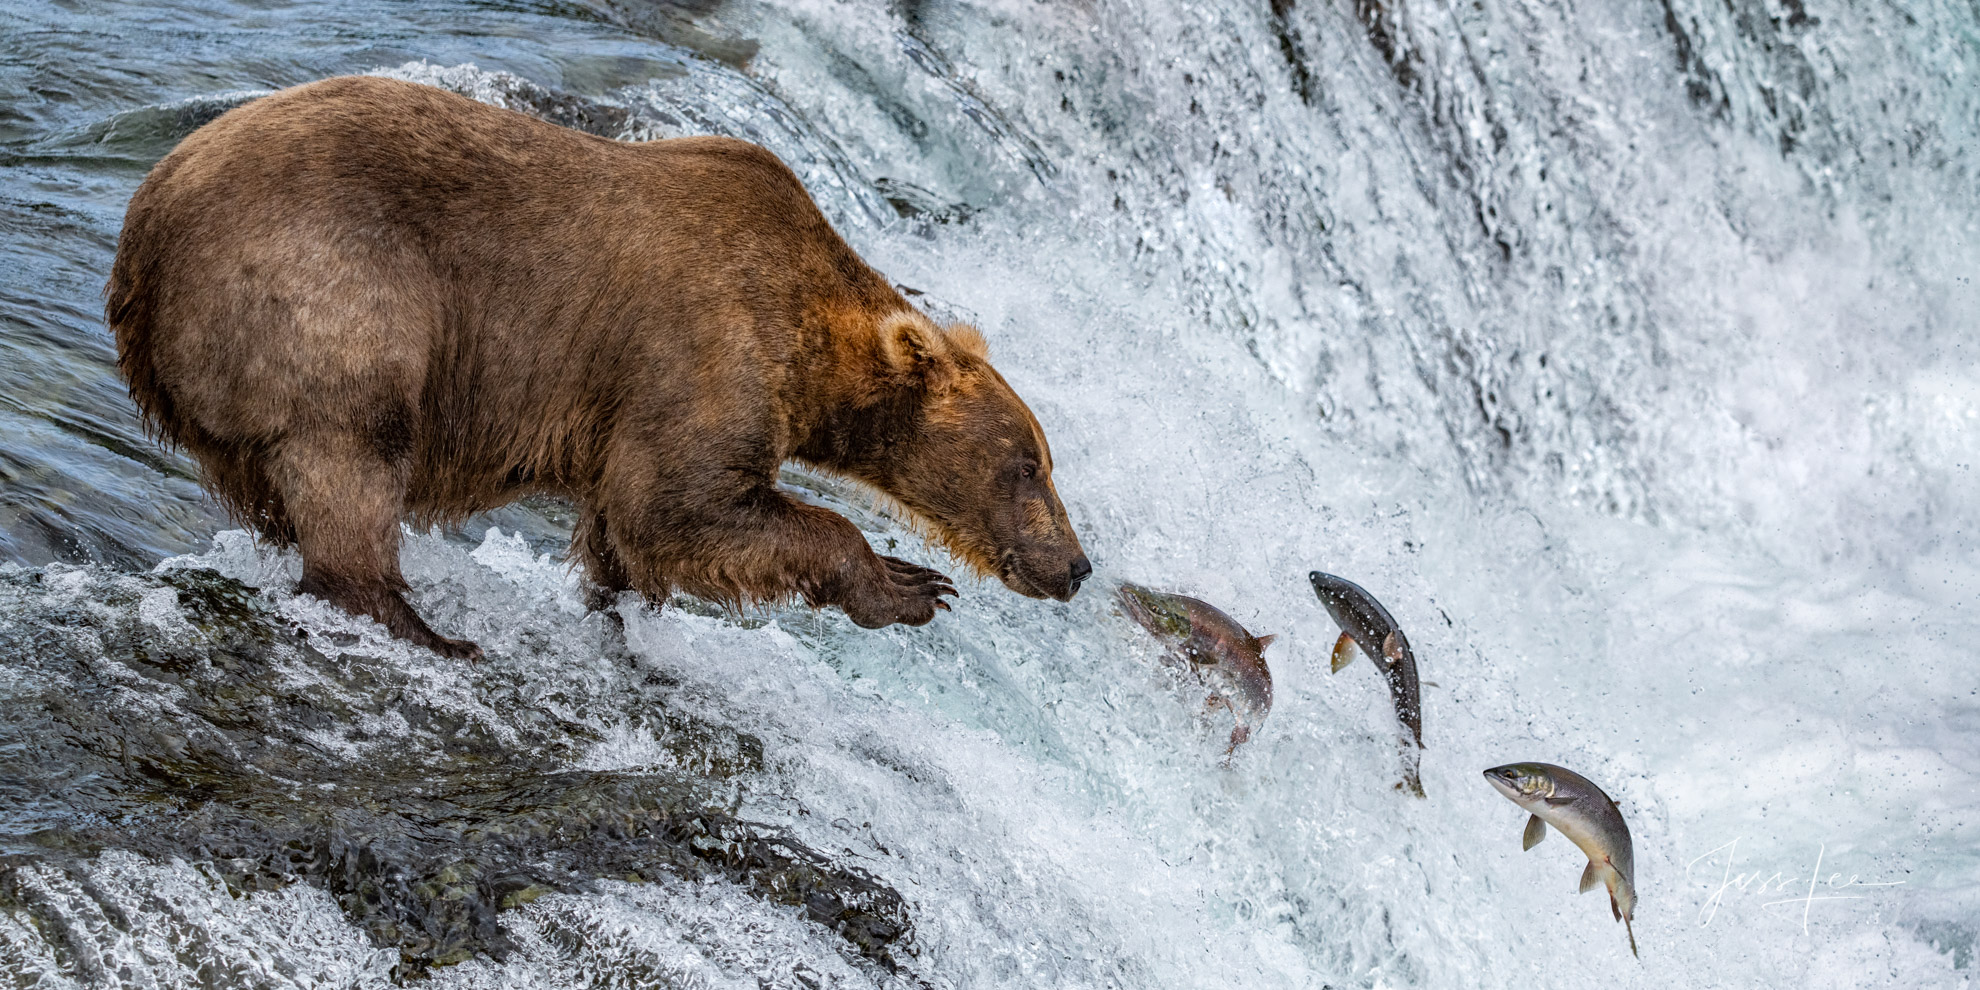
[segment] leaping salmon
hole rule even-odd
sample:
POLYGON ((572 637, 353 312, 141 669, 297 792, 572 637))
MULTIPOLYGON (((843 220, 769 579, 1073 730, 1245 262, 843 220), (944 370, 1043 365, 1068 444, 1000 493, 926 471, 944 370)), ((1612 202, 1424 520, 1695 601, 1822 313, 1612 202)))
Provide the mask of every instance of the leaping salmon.
POLYGON ((1199 599, 1154 591, 1131 583, 1123 583, 1117 597, 1128 617, 1171 645, 1174 652, 1195 672, 1211 681, 1213 688, 1208 707, 1228 707, 1236 719, 1226 756, 1247 740, 1270 711, 1272 700, 1272 680, 1262 652, 1275 636, 1254 637, 1226 613, 1199 599))
POLYGON ((1571 770, 1544 763, 1514 763, 1483 771, 1486 778, 1504 796, 1532 814, 1523 833, 1523 848, 1529 850, 1545 838, 1547 824, 1555 827, 1586 854, 1589 862, 1581 877, 1579 891, 1585 893, 1600 883, 1607 885, 1614 917, 1625 924, 1633 955, 1638 955, 1631 922, 1636 901, 1633 870, 1633 846, 1628 827, 1616 805, 1597 785, 1571 770))
POLYGON ((1404 779, 1400 785, 1419 797, 1425 796, 1420 779, 1420 751, 1423 747, 1419 680, 1414 657, 1407 640, 1389 612, 1366 591, 1351 581, 1315 570, 1309 573, 1309 580, 1319 600, 1342 631, 1333 648, 1330 667, 1336 673, 1351 663, 1357 645, 1383 673, 1389 687, 1396 716, 1409 735, 1403 742, 1404 779))

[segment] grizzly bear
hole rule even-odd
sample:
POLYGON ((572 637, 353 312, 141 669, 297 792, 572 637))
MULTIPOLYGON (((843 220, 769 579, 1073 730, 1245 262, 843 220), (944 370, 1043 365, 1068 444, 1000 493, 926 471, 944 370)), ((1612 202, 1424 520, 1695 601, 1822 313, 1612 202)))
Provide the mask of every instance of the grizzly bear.
POLYGON ((941 572, 875 553, 850 521, 779 489, 778 469, 789 459, 857 480, 887 495, 961 562, 1027 596, 1070 600, 1091 569, 1052 483, 1052 455, 1036 418, 989 362, 983 338, 969 326, 941 327, 915 309, 837 235, 790 169, 767 150, 740 140, 700 136, 629 144, 595 137, 419 84, 344 76, 288 89, 236 108, 191 134, 151 170, 130 203, 105 296, 122 372, 151 429, 197 458, 206 484, 236 519, 303 558, 300 590, 381 622, 395 635, 448 656, 479 657, 475 644, 437 635, 406 602, 398 555, 401 522, 447 524, 536 492, 567 497, 579 510, 571 549, 600 593, 634 589, 656 603, 676 590, 729 604, 799 597, 812 607, 837 606, 862 627, 926 623, 956 590, 941 572))

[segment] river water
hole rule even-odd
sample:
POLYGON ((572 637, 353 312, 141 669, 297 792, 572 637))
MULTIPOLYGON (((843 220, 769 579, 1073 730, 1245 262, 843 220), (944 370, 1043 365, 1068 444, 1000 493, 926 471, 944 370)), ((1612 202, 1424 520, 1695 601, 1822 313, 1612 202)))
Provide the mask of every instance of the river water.
MULTIPOLYGON (((1980 9, 1965 0, 1846 4, 1827 0, 1248 0, 1244 3, 648 0, 11 2, 0 13, 0 567, 0 966, 19 986, 1314 987, 1971 987, 1980 928, 1980 484, 1980 9), (489 650, 479 668, 434 659, 293 591, 298 561, 256 546, 205 502, 190 463, 146 440, 118 378, 100 301, 125 203, 149 166, 194 127, 260 92, 351 71, 409 77, 615 138, 740 135, 783 155, 855 248, 940 317, 974 321, 1053 441, 1058 485, 1097 569, 1085 595, 1061 605, 966 581, 956 609, 925 628, 862 632, 838 614, 767 608, 734 615, 684 600, 590 615, 563 561, 564 507, 536 502, 407 542, 405 565, 424 615, 489 650), (1209 599, 1273 643, 1274 712, 1226 765, 1228 722, 1109 601, 1122 579, 1209 599), (1574 895, 1581 858, 1560 838, 1520 852, 1521 815, 1478 772, 1517 759, 1571 765, 1615 797, 1635 834, 1638 962, 1599 896, 1574 895), (1382 681, 1365 663, 1328 675, 1334 629, 1303 578, 1319 567, 1377 593, 1408 630, 1424 681, 1423 801, 1396 792, 1395 727, 1382 681)), ((908 556, 949 565, 862 493, 793 471, 787 481, 908 556)))

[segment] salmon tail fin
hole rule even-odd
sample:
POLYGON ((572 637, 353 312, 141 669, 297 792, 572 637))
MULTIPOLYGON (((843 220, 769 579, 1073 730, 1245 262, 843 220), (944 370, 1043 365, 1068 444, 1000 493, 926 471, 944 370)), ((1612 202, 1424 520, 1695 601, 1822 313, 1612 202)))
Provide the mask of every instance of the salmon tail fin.
POLYGON ((1356 646, 1355 641, 1349 633, 1342 632, 1335 643, 1330 660, 1330 673, 1337 673, 1353 662, 1356 646))
POLYGON ((1418 798, 1426 797, 1422 784, 1420 773, 1420 753, 1410 746, 1410 741, 1406 736, 1399 740, 1399 749, 1402 760, 1403 780, 1398 786, 1405 789, 1418 798))

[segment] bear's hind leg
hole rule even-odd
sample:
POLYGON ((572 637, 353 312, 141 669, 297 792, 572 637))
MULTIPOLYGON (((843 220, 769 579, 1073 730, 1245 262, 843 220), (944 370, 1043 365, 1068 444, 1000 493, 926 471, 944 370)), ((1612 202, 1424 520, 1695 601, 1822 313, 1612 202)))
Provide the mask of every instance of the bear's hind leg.
POLYGON ((592 611, 604 611, 612 607, 620 593, 631 589, 633 585, 624 562, 612 546, 605 517, 601 512, 592 511, 585 515, 573 535, 571 552, 582 563, 588 579, 586 586, 586 607, 592 611))
POLYGON ((482 651, 475 643, 437 635, 402 597, 407 587, 398 563, 400 527, 405 489, 405 470, 382 459, 371 446, 352 436, 333 435, 284 440, 271 472, 295 531, 305 567, 297 591, 314 595, 355 614, 371 616, 396 636, 446 657, 479 659, 482 651))

